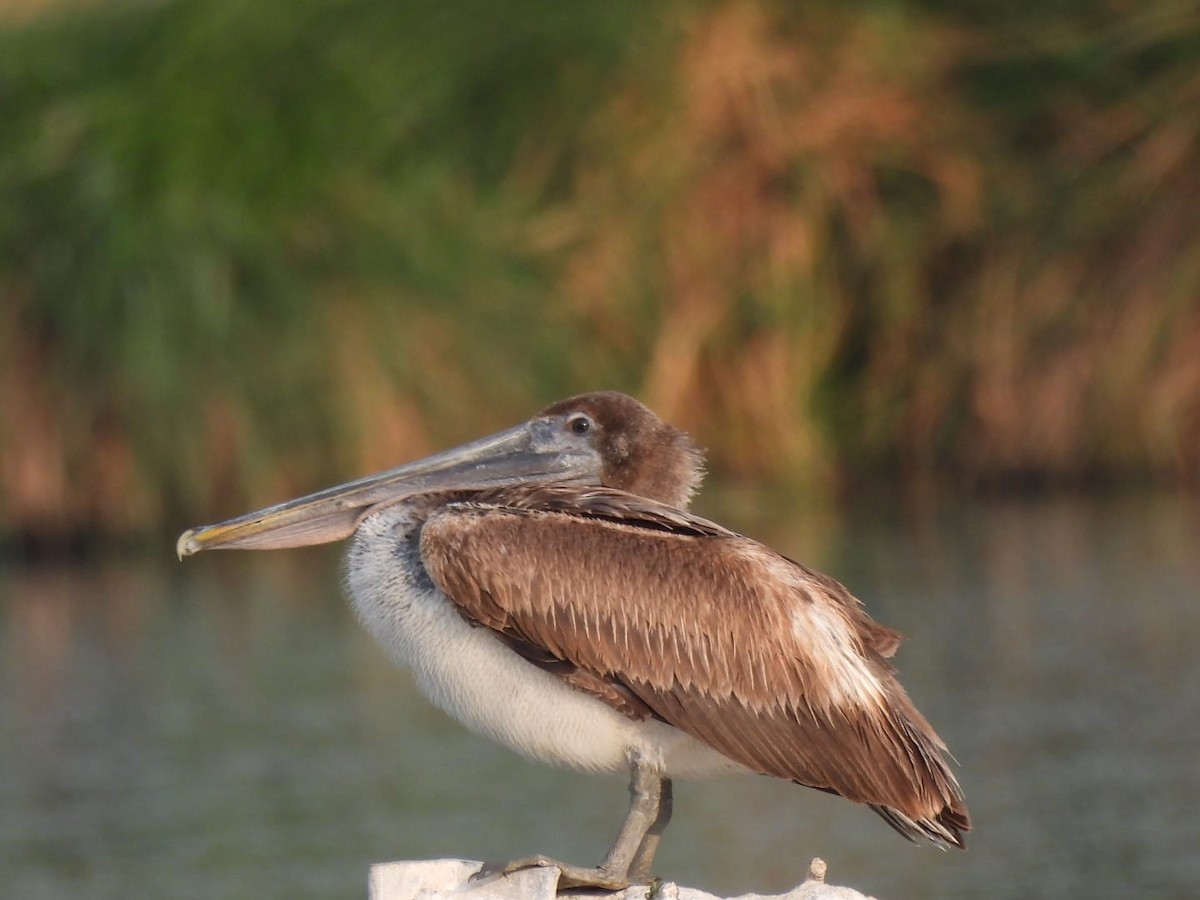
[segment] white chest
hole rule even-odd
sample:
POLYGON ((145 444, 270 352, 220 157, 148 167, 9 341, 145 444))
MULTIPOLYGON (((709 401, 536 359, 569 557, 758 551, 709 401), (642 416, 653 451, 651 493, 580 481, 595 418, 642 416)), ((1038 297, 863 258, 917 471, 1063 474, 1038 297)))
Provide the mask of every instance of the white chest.
POLYGON ((625 772, 631 752, 656 761, 668 775, 699 777, 741 770, 738 766, 675 728, 656 721, 636 722, 524 660, 484 628, 471 626, 429 579, 420 563, 414 528, 401 508, 390 508, 363 521, 352 542, 347 559, 347 587, 354 610, 368 631, 401 663, 411 671, 419 687, 433 703, 470 728, 529 757, 549 763, 598 772, 625 772))

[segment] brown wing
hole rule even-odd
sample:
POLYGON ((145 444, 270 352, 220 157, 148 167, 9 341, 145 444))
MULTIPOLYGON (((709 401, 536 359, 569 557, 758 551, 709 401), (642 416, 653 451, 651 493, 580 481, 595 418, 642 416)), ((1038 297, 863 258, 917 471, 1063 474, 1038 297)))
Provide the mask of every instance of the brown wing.
POLYGON ((873 622, 841 584, 782 557, 762 545, 686 513, 612 490, 539 489, 498 491, 442 508, 429 517, 421 535, 421 553, 430 576, 469 619, 489 628, 532 660, 636 719, 654 714, 749 768, 869 804, 903 834, 958 846, 970 823, 958 784, 942 759, 943 743, 909 700, 887 661, 900 636, 873 622))

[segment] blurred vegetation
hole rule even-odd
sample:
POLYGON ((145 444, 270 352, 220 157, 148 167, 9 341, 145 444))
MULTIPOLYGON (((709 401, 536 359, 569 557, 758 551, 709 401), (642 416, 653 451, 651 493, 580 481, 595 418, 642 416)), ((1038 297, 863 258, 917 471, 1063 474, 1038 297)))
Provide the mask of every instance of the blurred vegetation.
POLYGON ((965 486, 1195 478, 1200 470, 1200 13, 1192 0, 1050 4, 900 0, 847 4, 752 0, 726 2, 329 0, 112 0, 0 18, 0 530, 52 541, 72 534, 145 532, 231 514, 511 424, 558 396, 603 386, 629 390, 701 438, 717 472, 829 487, 860 479, 948 479, 965 486))

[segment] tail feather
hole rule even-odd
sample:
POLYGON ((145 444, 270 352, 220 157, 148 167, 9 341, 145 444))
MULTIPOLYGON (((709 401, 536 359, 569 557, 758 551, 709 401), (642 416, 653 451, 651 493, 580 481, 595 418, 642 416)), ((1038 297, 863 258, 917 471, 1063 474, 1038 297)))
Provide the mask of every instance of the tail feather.
POLYGON ((943 849, 953 848, 966 849, 963 834, 970 829, 970 821, 965 811, 948 806, 944 807, 935 817, 916 820, 894 808, 873 804, 869 807, 883 818, 891 827, 908 840, 915 842, 926 840, 943 849))

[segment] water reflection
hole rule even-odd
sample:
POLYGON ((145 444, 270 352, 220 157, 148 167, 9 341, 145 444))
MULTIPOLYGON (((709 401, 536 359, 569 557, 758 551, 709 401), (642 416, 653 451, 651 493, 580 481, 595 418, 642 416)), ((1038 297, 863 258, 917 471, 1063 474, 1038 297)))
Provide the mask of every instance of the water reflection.
MULTIPOLYGON (((321 551, 257 556, 221 553, 179 565, 163 560, 71 568, 6 566, 0 574, 0 886, 13 897, 363 896, 366 866, 371 860, 452 855, 503 857, 538 850, 585 861, 603 852, 625 808, 621 783, 537 767, 471 735, 425 705, 356 625, 338 597, 336 556, 321 551)), ((871 814, 830 797, 760 778, 682 785, 658 867, 669 876, 716 891, 781 890, 796 882, 814 853, 828 859, 833 878, 885 898, 925 896, 1184 896, 1200 885, 1200 776, 1199 543, 1194 501, 1176 497, 1028 502, 913 513, 877 508, 836 516, 765 507, 763 496, 725 493, 705 510, 848 582, 879 618, 911 636, 898 661, 910 691, 956 752, 977 828, 968 854, 949 854, 905 845, 871 814)))

